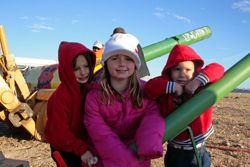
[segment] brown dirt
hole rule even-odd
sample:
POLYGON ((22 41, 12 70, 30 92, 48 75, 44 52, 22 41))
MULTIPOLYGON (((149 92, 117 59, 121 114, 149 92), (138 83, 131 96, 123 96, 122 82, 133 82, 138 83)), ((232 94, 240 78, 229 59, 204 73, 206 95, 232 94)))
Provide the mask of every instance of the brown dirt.
MULTIPOLYGON (((211 136, 207 142, 208 151, 212 154, 212 167, 250 167, 250 93, 231 93, 219 101, 215 106, 213 122, 215 130, 215 133, 211 136), (223 148, 224 150, 216 148, 217 147, 223 148)), ((6 122, 0 122, 0 149, 3 153, 6 158, 22 160, 28 160, 31 167, 54 167, 55 165, 53 161, 50 156, 50 150, 48 144, 31 139, 29 135, 24 135, 23 132, 17 132, 16 128, 11 128, 6 126, 6 122)), ((158 167, 163 166, 162 158, 153 161, 151 167, 158 167)))

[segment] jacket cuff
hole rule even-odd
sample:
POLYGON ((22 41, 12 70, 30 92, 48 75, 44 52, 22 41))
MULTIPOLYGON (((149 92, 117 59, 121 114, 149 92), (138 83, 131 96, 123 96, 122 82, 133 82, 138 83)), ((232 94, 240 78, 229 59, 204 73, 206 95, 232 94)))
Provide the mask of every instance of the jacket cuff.
POLYGON ((82 156, 85 152, 89 150, 87 145, 86 144, 82 144, 84 145, 78 147, 77 150, 76 149, 74 153, 79 156, 82 156))
POLYGON ((204 75, 206 74, 200 73, 199 75, 195 77, 195 79, 200 81, 202 85, 203 86, 205 86, 208 82, 209 84, 209 80, 208 76, 204 75))
POLYGON ((166 88, 166 94, 174 93, 175 91, 175 82, 171 81, 168 81, 166 88))

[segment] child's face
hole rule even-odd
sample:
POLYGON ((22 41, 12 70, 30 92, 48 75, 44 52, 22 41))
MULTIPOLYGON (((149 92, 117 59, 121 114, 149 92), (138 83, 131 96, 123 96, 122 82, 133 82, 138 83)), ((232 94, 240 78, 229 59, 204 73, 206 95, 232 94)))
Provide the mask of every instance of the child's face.
POLYGON ((111 79, 117 79, 119 80, 124 79, 128 79, 134 73, 135 69, 135 62, 129 57, 125 55, 117 54, 119 55, 114 55, 110 57, 107 61, 107 67, 111 77, 111 79))
POLYGON ((79 55, 76 59, 76 64, 74 68, 74 72, 77 82, 82 84, 87 83, 87 82, 89 78, 89 74, 90 72, 88 63, 86 59, 83 55, 79 55))
POLYGON ((194 63, 191 61, 184 61, 179 63, 171 69, 171 79, 175 82, 176 82, 181 85, 184 85, 194 77, 195 67, 194 63))
POLYGON ((101 49, 95 46, 93 48, 93 52, 97 52, 101 49))

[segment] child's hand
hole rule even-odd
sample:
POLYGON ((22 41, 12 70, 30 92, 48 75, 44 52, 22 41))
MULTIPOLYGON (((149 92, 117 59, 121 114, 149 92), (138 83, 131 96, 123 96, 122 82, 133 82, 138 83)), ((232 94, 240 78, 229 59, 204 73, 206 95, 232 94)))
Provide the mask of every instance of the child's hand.
POLYGON ((194 94, 198 87, 201 86, 201 82, 199 80, 195 79, 194 79, 190 81, 185 85, 184 89, 185 93, 190 94, 194 94))
POLYGON ((88 165, 88 167, 90 167, 95 164, 96 164, 98 160, 97 157, 93 156, 93 155, 90 151, 86 151, 81 157, 81 159, 84 165, 85 163, 85 166, 88 165))
POLYGON ((176 96, 181 96, 182 95, 184 91, 182 86, 180 84, 176 83, 175 84, 175 92, 174 92, 176 96))

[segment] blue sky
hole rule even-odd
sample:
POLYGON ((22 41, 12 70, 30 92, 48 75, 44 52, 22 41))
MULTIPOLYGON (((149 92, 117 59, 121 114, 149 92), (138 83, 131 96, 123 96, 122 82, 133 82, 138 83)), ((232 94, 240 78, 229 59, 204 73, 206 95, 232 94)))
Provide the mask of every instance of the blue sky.
MULTIPOLYGON (((129 0, 125 1, 117 0, 97 0, 93 1, 87 0, 60 0, 62 1, 50 0, 37 1, 35 0, 10 0, 1 2, 0 24, 4 26, 10 50, 16 57, 41 58, 57 60, 57 52, 60 41, 75 41, 80 42, 91 48, 95 40, 99 40, 105 42, 110 37, 111 33, 115 27, 120 26, 124 27, 126 31, 133 34, 139 38, 142 47, 185 32, 204 26, 210 26, 213 32, 211 37, 195 44, 191 45, 204 59, 206 63, 216 62, 220 63, 227 69, 236 63, 250 52, 250 0, 234 0, 204 1, 192 0, 186 1, 176 0, 172 1, 160 0, 152 0, 142 1, 129 0)), ((167 54, 147 63, 152 77, 159 75, 167 59, 167 54)), ((250 79, 243 83, 238 87, 245 88, 250 88, 250 79)))

